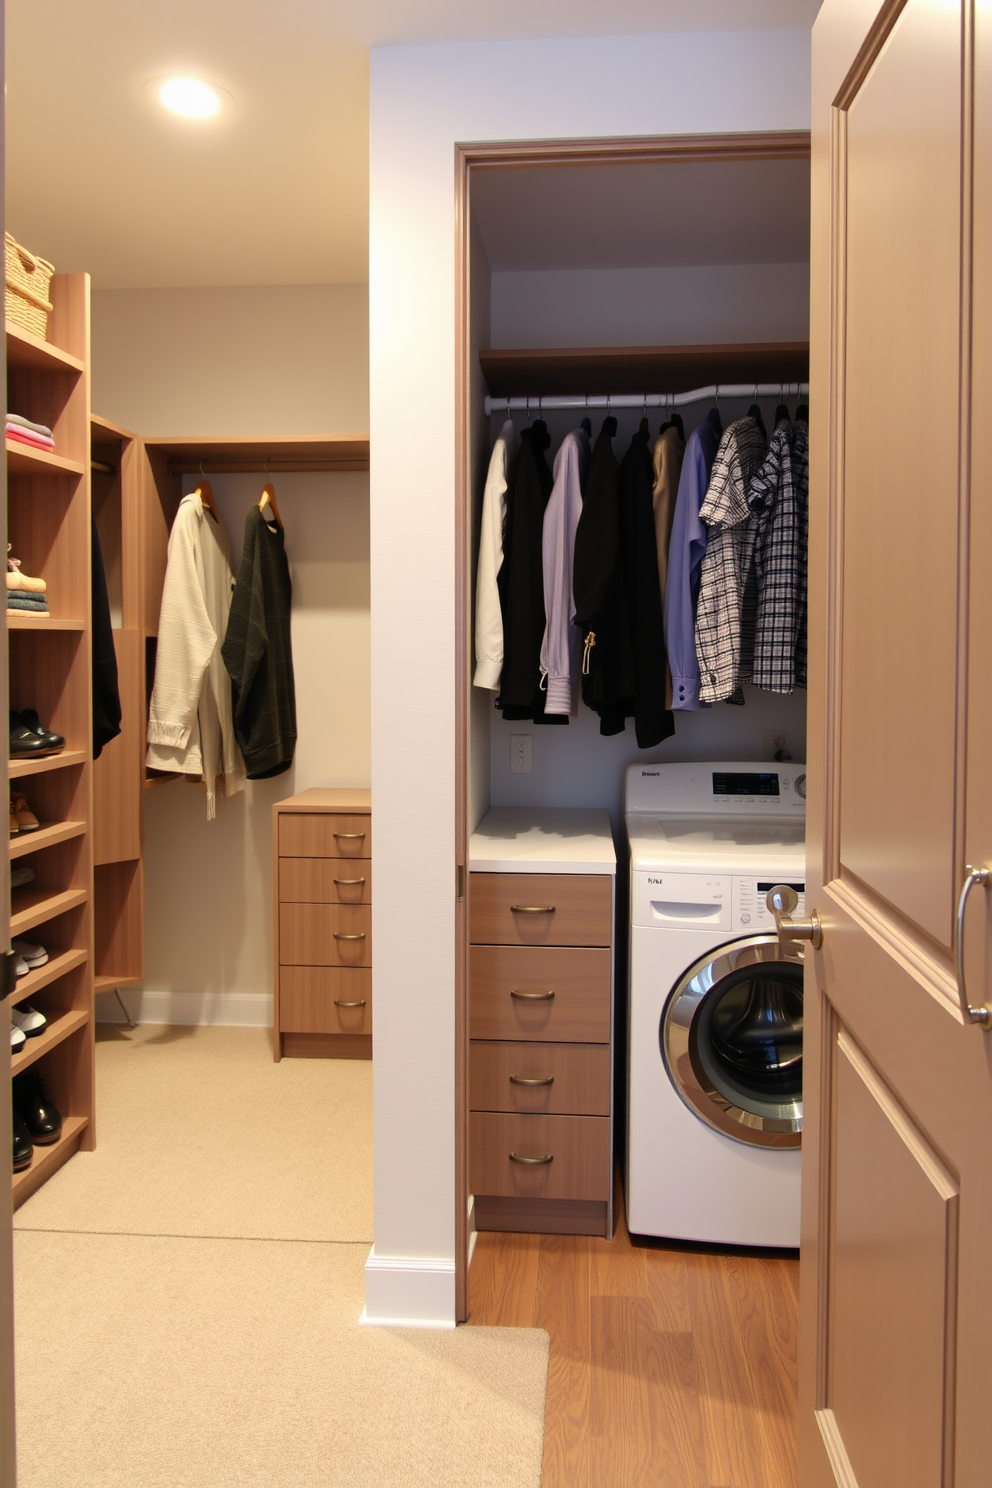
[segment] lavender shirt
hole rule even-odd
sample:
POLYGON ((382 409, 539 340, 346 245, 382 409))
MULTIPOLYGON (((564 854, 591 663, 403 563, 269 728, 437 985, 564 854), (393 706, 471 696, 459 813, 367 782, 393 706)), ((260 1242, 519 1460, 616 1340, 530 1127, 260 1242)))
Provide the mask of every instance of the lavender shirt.
POLYGON ((546 714, 577 714, 579 635, 573 623, 575 612, 572 584, 575 535, 582 507, 582 493, 590 452, 589 440, 583 429, 568 433, 556 456, 553 469, 554 484, 544 515, 542 546, 546 625, 540 656, 542 683, 547 689, 546 714))
POLYGON ((700 680, 695 641, 695 624, 701 565, 707 542, 707 530, 699 515, 708 488, 711 470, 722 433, 718 409, 714 408, 690 437, 685 450, 673 520, 664 606, 665 641, 672 678, 673 711, 700 709, 699 690, 700 680))

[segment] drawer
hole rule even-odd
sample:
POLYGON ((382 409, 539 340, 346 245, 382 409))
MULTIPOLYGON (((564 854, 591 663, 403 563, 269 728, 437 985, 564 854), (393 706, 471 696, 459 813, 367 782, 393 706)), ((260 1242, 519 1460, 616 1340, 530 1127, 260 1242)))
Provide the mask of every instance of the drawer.
POLYGON ((281 965, 371 967, 371 909, 366 906, 304 904, 279 904, 279 957, 281 965))
POLYGON ((609 1045, 524 1042, 475 1042, 470 1045, 469 1101, 471 1108, 480 1111, 610 1116, 611 1051, 609 1045))
POLYGON ((281 857, 278 864, 279 882, 278 898, 282 902, 360 904, 371 904, 371 859, 357 859, 343 867, 340 859, 281 857))
POLYGON ((371 817, 367 815, 341 815, 298 813, 280 813, 278 851, 280 857, 349 858, 367 858, 371 856, 371 817))
POLYGON ((307 966, 280 968, 280 1032, 361 1035, 372 1033, 372 972, 367 970, 307 966))
POLYGON ((608 1043, 610 1038, 611 990, 611 951, 604 949, 525 948, 494 946, 473 946, 470 951, 469 1027, 471 1039, 608 1043))
POLYGON ((607 875, 571 875, 472 873, 470 887, 470 937, 471 943, 548 946, 607 946, 611 944, 613 878, 607 875))
POLYGON ((477 1195, 535 1199, 608 1200, 611 1183, 611 1122, 605 1117, 561 1115, 531 1115, 473 1112, 470 1117, 470 1168, 472 1192, 477 1195), (518 1158, 552 1159, 534 1163, 514 1161, 510 1154, 518 1158))

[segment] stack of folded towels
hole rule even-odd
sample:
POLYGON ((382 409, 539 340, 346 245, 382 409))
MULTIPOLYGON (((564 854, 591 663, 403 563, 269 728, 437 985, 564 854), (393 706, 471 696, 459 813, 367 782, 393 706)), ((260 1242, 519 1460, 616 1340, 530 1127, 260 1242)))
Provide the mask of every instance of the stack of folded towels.
POLYGON ((6 423, 6 438, 48 451, 54 451, 55 443, 51 429, 41 424, 32 422, 19 415, 8 413, 6 423))
POLYGON ((27 576, 20 572, 20 560, 8 556, 7 589, 7 614, 30 614, 45 618, 49 617, 46 580, 27 576))

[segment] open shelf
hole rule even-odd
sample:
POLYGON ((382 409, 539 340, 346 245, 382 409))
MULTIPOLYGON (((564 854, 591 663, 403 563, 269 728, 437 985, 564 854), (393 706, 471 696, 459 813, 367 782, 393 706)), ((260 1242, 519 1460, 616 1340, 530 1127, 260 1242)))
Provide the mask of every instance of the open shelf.
POLYGON ((84 1116, 72 1116, 64 1118, 62 1131, 58 1142, 48 1147, 35 1147, 31 1166, 22 1172, 13 1175, 13 1200, 15 1209, 41 1186, 44 1182, 76 1152, 83 1134, 89 1123, 89 1118, 84 1116))
POLYGON ((45 965, 18 979, 13 992, 4 1000, 7 1007, 30 998, 34 994, 86 962, 88 958, 88 951, 80 948, 59 953, 51 957, 45 965))
POLYGON ((256 472, 266 469, 271 473, 312 470, 317 471, 368 472, 370 443, 368 436, 328 436, 307 438, 288 436, 274 436, 266 440, 234 438, 218 439, 196 439, 173 437, 144 440, 146 449, 160 452, 168 462, 168 475, 200 473, 202 464, 203 474, 221 473, 256 472))
POLYGON ((125 975, 117 976, 109 975, 95 975, 94 980, 94 992, 103 992, 126 989, 130 987, 140 986, 143 980, 142 975, 125 975))
POLYGON ((44 773, 51 770, 84 764, 87 758, 86 752, 82 750, 64 750, 60 754, 41 758, 13 759, 8 762, 8 772, 10 780, 44 773))
POLYGON ((13 859, 83 834, 87 829, 87 823, 78 821, 64 821, 66 822, 46 823, 34 831, 18 834, 18 836, 9 838, 9 856, 13 859))
POLYGON ((43 1034, 26 1040, 25 1046, 11 1057, 11 1075, 16 1075, 34 1063, 86 1024, 90 1016, 87 1010, 79 1009, 48 1016, 48 1025, 43 1034))
POLYGON ((56 372, 84 372, 85 366, 82 360, 6 320, 5 324, 7 361, 8 367, 26 370, 56 372))
POLYGON ((7 611, 7 630, 33 630, 40 631, 47 630, 82 633, 86 630, 86 623, 82 620, 54 618, 49 616, 32 615, 28 612, 13 614, 7 611))
POLYGON ((478 357, 491 396, 567 396, 680 392, 716 383, 773 382, 795 382, 809 379, 809 345, 805 342, 662 347, 527 349, 482 350, 478 357))
POLYGON ((88 897, 86 889, 71 889, 53 893, 49 890, 24 889, 13 889, 11 896, 12 905, 10 923, 11 936, 19 936, 41 924, 85 903, 88 897))
POLYGON ((64 474, 78 476, 85 474, 85 468, 82 462, 40 449, 36 450, 25 444, 7 439, 6 446, 8 474, 64 474))

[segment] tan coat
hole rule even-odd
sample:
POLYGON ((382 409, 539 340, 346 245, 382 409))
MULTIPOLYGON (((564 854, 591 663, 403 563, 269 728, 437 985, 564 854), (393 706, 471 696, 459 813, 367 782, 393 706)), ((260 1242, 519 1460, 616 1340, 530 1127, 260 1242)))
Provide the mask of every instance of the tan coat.
MULTIPOLYGON (((676 427, 669 427, 659 437, 654 446, 653 457, 654 480, 652 492, 661 598, 663 606, 667 582, 669 551, 675 506, 685 447, 676 427)), ((671 673, 666 663, 666 708, 671 708, 673 699, 671 673)))

